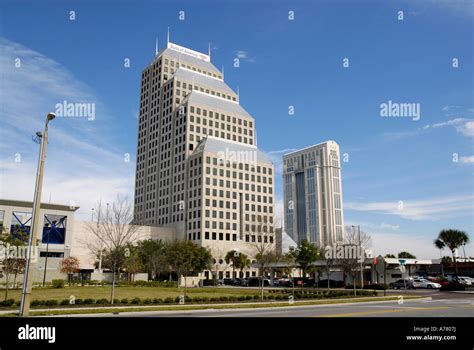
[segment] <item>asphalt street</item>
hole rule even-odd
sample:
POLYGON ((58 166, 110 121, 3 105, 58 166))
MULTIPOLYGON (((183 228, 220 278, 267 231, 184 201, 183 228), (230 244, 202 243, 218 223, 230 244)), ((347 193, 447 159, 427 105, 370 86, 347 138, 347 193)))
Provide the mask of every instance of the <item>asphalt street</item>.
MULTIPOLYGON (((209 317, 474 317, 474 294, 469 294, 444 293, 428 291, 423 291, 416 294, 433 298, 429 300, 413 300, 401 299, 392 301, 363 303, 320 305, 263 308, 233 309, 217 309, 174 311, 123 313, 116 315, 108 315, 115 317, 209 317)), ((403 292, 396 295, 404 296, 403 292)))

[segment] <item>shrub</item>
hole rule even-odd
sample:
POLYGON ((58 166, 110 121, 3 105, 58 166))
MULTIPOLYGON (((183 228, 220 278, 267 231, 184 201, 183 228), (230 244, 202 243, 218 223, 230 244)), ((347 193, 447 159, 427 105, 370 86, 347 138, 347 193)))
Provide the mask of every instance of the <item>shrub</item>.
POLYGON ((222 296, 218 299, 220 299, 220 301, 224 301, 224 302, 229 300, 230 299, 226 296, 222 296))
POLYGON ((85 298, 87 299, 84 299, 83 304, 88 305, 92 304, 94 303, 94 299, 89 298, 85 298))
POLYGON ((120 302, 120 300, 115 298, 113 300, 113 304, 119 304, 120 302))
POLYGON ((152 299, 148 298, 146 298, 143 302, 143 304, 152 304, 152 299))
POLYGON ((385 284, 367 284, 369 285, 364 285, 364 289, 368 289, 381 290, 385 290, 387 289, 387 285, 385 284))
POLYGON ((153 300, 153 304, 162 304, 163 302, 164 301, 160 298, 154 298, 153 300))
POLYGON ((13 299, 8 299, 6 300, 5 300, 1 302, 0 303, 1 306, 4 306, 9 307, 14 305, 15 304, 15 300, 13 299))
POLYGON ((134 297, 131 301, 131 304, 139 304, 141 303, 141 299, 137 297, 135 299, 134 297))
POLYGON ((211 302, 215 302, 218 301, 218 298, 214 297, 212 297, 209 299, 211 302))
POLYGON ((30 304, 32 307, 39 306, 44 304, 44 301, 42 300, 32 300, 30 304))
POLYGON ((238 300, 238 297, 234 296, 230 296, 229 295, 228 300, 234 302, 238 300))
POLYGON ((96 300, 96 304, 108 304, 109 302, 107 299, 103 298, 96 300))
POLYGON ((260 299, 260 296, 259 295, 255 295, 254 294, 253 299, 256 300, 260 299))
POLYGON ((60 305, 70 305, 70 300, 68 299, 63 299, 62 301, 61 299, 60 305))
POLYGON ((58 305, 58 301, 56 300, 47 300, 45 303, 46 306, 56 306, 58 305))
POLYGON ((120 303, 123 304, 128 304, 129 302, 130 301, 126 298, 124 298, 120 300, 120 303))
POLYGON ((64 280, 60 279, 53 279, 52 282, 52 287, 55 288, 63 288, 64 286, 64 280))
POLYGON ((254 299, 253 296, 249 295, 248 294, 245 298, 246 300, 250 300, 254 299))
POLYGON ((201 298, 202 302, 209 302, 209 297, 205 297, 207 296, 201 298))
POLYGON ((169 303, 173 303, 174 301, 174 299, 170 297, 166 297, 168 298, 165 298, 164 303, 169 304, 169 303))
POLYGON ((74 302, 75 305, 79 305, 83 304, 83 299, 75 299, 74 302))
POLYGON ((246 297, 245 296, 242 296, 238 297, 238 300, 241 301, 245 301, 246 299, 246 297))

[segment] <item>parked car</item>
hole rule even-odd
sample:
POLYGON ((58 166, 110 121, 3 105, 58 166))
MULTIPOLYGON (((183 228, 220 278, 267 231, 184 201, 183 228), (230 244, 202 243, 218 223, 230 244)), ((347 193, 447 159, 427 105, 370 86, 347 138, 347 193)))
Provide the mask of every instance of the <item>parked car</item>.
POLYGON ((283 278, 279 280, 279 285, 283 287, 293 287, 293 279, 291 278, 283 278))
POLYGON ((437 289, 441 288, 441 284, 429 281, 429 280, 423 278, 413 279, 413 283, 416 288, 420 288, 437 289))
MULTIPOLYGON (((257 286, 257 287, 261 285, 261 278, 259 277, 250 277, 248 280, 248 286, 253 286, 253 287, 257 286)), ((266 278, 263 279, 264 285, 265 286, 270 286, 270 280, 266 278)))
POLYGON ((467 286, 471 286, 472 284, 472 282, 471 278, 464 276, 460 276, 458 277, 459 281, 460 282, 466 285, 467 286))
MULTIPOLYGON (((447 278, 448 281, 451 282, 455 282, 461 284, 465 286, 468 286, 468 284, 467 280, 463 279, 467 277, 463 277, 465 276, 461 277, 461 276, 457 277, 452 275, 448 275, 447 278)), ((471 283, 472 285, 472 282, 471 283)))
POLYGON ((443 278, 434 278, 430 281, 432 282, 440 284, 442 286, 449 284, 449 281, 447 279, 443 278))
POLYGON ((416 289, 416 287, 412 279, 401 279, 391 283, 390 284, 390 288, 397 289, 416 289))
POLYGON ((234 284, 233 279, 229 278, 225 278, 223 279, 224 285, 232 285, 234 284))
POLYGON ((247 286, 248 284, 248 283, 247 279, 243 278, 237 278, 233 280, 233 285, 236 286, 247 286))

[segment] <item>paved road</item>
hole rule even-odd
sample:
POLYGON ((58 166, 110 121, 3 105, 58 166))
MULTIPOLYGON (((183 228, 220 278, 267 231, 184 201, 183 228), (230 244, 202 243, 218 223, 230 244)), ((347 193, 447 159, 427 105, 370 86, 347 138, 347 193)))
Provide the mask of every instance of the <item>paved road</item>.
POLYGON ((435 298, 431 300, 404 300, 403 304, 400 304, 396 301, 329 305, 296 306, 283 308, 236 309, 229 309, 223 310, 217 309, 162 312, 154 312, 122 313, 113 317, 127 316, 146 317, 474 317, 474 296, 468 295, 456 295, 454 296, 450 293, 448 298, 441 298, 438 293, 435 298))

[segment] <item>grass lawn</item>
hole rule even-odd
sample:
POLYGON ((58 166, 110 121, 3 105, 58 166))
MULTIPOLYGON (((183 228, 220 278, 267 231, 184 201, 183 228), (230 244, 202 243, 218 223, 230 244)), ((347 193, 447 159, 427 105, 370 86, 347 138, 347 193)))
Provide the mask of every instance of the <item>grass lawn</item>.
MULTIPOLYGON (((77 299, 87 299, 85 298, 99 299, 104 298, 109 300, 111 292, 111 286, 73 286, 75 287, 53 288, 34 288, 32 292, 32 300, 49 300, 53 299, 57 300, 68 299, 73 296, 77 299)), ((115 289, 115 299, 121 299, 126 298, 130 300, 136 297, 141 299, 152 298, 165 298, 170 297, 175 298, 184 294, 184 288, 175 288, 140 286, 117 286, 115 289)), ((259 293, 257 289, 234 288, 221 288, 208 287, 204 288, 186 288, 187 296, 200 297, 240 296, 255 295, 259 293)), ((21 290, 10 290, 7 297, 19 301, 21 296, 21 290)), ((3 289, 0 295, 3 301, 3 289)))

